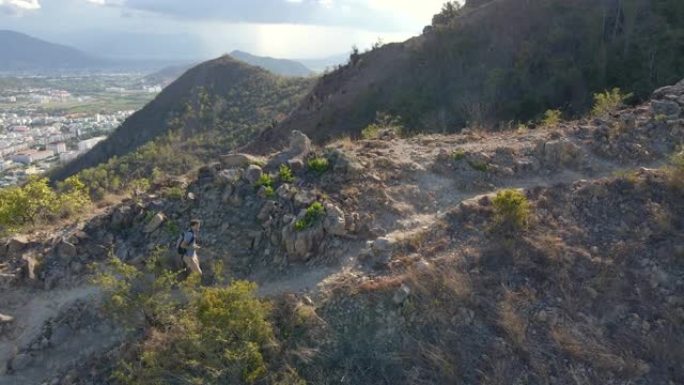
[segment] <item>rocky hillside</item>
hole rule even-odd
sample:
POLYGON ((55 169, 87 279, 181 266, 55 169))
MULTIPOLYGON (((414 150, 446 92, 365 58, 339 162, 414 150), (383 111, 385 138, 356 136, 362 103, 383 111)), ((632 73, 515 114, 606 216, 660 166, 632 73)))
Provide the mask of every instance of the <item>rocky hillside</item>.
POLYGON ((267 152, 286 142, 289 131, 300 129, 318 143, 348 135, 357 137, 363 128, 374 120, 378 111, 402 117, 408 129, 421 132, 455 132, 467 125, 497 126, 504 122, 524 122, 537 118, 548 109, 562 109, 568 117, 582 115, 591 106, 593 93, 618 87, 635 95, 636 100, 645 99, 654 88, 678 81, 683 67, 684 5, 676 0, 631 0, 627 1, 563 0, 534 1, 520 0, 498 0, 494 1, 471 1, 462 9, 446 8, 421 35, 400 44, 389 44, 366 53, 352 55, 348 64, 323 77, 302 104, 280 126, 268 130, 248 150, 267 152))
MULTIPOLYGON (((159 187, 183 190, 177 197, 148 196, 116 205, 86 221, 54 231, 13 237, 0 250, 0 310, 0 384, 126 384, 109 376, 122 356, 141 363, 140 353, 176 347, 161 324, 129 334, 97 307, 102 292, 90 283, 88 265, 113 258, 141 269, 161 247, 165 266, 178 266, 171 249, 178 232, 191 218, 202 218, 201 254, 204 286, 220 285, 223 277, 215 262, 222 261, 230 277, 258 282, 260 295, 271 300, 271 321, 278 346, 261 346, 270 369, 283 366, 311 384, 522 384, 678 384, 684 382, 684 301, 684 203, 683 197, 684 153, 680 153, 679 171, 667 167, 684 142, 684 82, 657 90, 649 103, 599 116, 547 127, 497 133, 471 131, 449 135, 421 135, 401 140, 391 129, 379 133, 377 140, 337 141, 319 149, 302 132, 292 132, 288 149, 259 159, 245 154, 225 154, 187 178, 159 187), (524 226, 500 227, 500 189, 519 190, 527 203, 524 226)), ((175 367, 163 377, 184 383, 200 370, 197 361, 175 367)), ((263 372, 256 383, 302 383, 276 381, 263 372)))
POLYGON ((61 180, 82 170, 96 166, 113 158, 128 154, 147 143, 172 132, 179 136, 178 147, 188 142, 197 144, 194 151, 209 155, 216 154, 213 149, 219 145, 222 151, 245 143, 261 130, 285 116, 311 87, 313 81, 305 79, 283 79, 259 68, 251 66, 226 56, 195 66, 163 90, 153 101, 127 119, 108 139, 53 174, 53 179, 61 180))

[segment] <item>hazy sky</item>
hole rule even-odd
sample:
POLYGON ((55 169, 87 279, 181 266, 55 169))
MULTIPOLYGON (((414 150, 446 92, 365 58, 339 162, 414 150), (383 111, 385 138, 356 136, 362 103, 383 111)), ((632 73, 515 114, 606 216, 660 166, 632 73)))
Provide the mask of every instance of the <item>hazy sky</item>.
POLYGON ((385 42, 400 41, 420 33, 422 29, 440 9, 445 0, 0 0, 0 29, 16 30, 48 40, 73 45, 92 52, 117 56, 180 58, 214 57, 237 48, 261 55, 296 58, 313 58, 348 52, 354 43, 361 48, 368 47, 379 39, 385 42))

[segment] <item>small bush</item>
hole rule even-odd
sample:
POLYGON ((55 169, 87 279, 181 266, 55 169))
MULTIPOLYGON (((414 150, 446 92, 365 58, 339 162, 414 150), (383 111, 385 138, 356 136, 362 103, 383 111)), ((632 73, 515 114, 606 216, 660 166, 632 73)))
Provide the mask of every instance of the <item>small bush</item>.
POLYGON ((325 209, 323 205, 319 202, 314 202, 307 208, 306 213, 304 218, 299 220, 295 222, 295 229, 298 231, 302 231, 313 226, 318 220, 322 219, 325 215, 325 209))
POLYGON ((275 197, 276 195, 276 193, 273 187, 271 186, 265 186, 264 189, 264 193, 265 197, 270 199, 275 197))
POLYGON ((329 168, 330 167, 328 159, 323 157, 316 157, 311 159, 310 159, 307 164, 308 170, 315 172, 319 174, 325 173, 329 168))
POLYGON ((493 201, 495 216, 495 222, 497 227, 504 230, 511 230, 515 231, 523 229, 527 227, 529 223, 530 213, 530 205, 525 195, 519 191, 512 189, 499 191, 493 201))
POLYGON ((379 135, 379 133, 382 127, 377 124, 373 123, 364 128, 361 132, 361 138, 365 140, 377 139, 379 135))
POLYGON ((151 185, 149 180, 145 178, 139 178, 134 180, 133 180, 129 183, 129 187, 132 194, 135 196, 145 193, 149 190, 151 185))
POLYGON ((266 173, 263 173, 257 181, 256 180, 255 186, 258 190, 261 186, 268 187, 273 187, 273 181, 270 175, 266 173))
POLYGON ((163 197, 170 200, 182 200, 184 197, 185 193, 183 189, 179 187, 169 187, 162 189, 162 197, 163 197))
POLYGON ((675 188, 680 190, 684 190, 684 150, 683 150, 672 156, 671 161, 670 179, 671 185, 675 188))
POLYGON ((561 122, 562 118, 562 113, 561 111, 557 109, 552 109, 554 110, 548 110, 544 113, 544 117, 542 120, 542 126, 547 127, 552 127, 556 126, 561 122))
POLYGON ((489 166, 487 163, 479 161, 474 160, 470 160, 472 161, 469 161, 469 164, 474 170, 482 172, 486 172, 489 170, 489 166))
POLYGON ((466 155, 466 154, 463 150, 459 149, 452 152, 451 156, 454 161, 458 161, 457 162, 462 160, 465 159, 466 155))
POLYGON ((619 88, 613 88, 612 90, 594 94, 594 105, 592 109, 592 116, 603 116, 621 107, 626 100, 632 97, 632 94, 623 94, 619 88))
POLYGON ((279 168, 279 178, 281 182, 286 183, 290 183, 294 182, 295 178, 291 169, 287 164, 282 164, 279 168))

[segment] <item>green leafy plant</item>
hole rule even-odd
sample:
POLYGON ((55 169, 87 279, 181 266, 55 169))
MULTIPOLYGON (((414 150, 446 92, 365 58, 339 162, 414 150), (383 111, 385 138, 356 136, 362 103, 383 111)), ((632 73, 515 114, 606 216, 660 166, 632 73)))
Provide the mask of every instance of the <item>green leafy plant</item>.
POLYGON ((486 162, 474 160, 470 160, 468 163, 474 170, 482 172, 486 172, 489 170, 489 166, 486 162))
POLYGON ((257 189, 263 186, 266 187, 271 187, 272 189, 273 184, 273 180, 271 176, 267 173, 263 173, 257 181, 256 180, 255 186, 257 189))
POLYGON ((556 126, 561 122, 562 118, 562 113, 560 110, 556 109, 552 109, 545 111, 541 124, 545 127, 552 127, 556 126))
POLYGON ((361 138, 366 140, 377 139, 379 135, 379 133, 382 127, 377 124, 374 123, 369 125, 362 129, 361 134, 361 138))
POLYGON ((458 149, 459 150, 454 150, 451 155, 452 159, 457 162, 462 160, 465 159, 466 155, 465 151, 458 149))
POLYGON ((302 231, 311 227, 318 221, 322 219, 325 215, 325 209, 323 205, 319 202, 313 202, 307 209, 304 218, 300 219, 295 222, 295 229, 298 231, 302 231))
POLYGON ((633 94, 623 94, 619 88, 614 88, 611 90, 606 90, 602 92, 594 94, 594 104, 592 110, 592 115, 597 116, 603 116, 619 108, 627 100, 632 97, 633 94))
MULTIPOLYGON (((269 319, 271 308, 267 302, 258 299, 255 284, 247 281, 236 281, 226 287, 200 287, 198 275, 192 275, 184 282, 178 282, 178 274, 164 268, 158 253, 154 253, 140 270, 115 258, 106 265, 102 265, 94 281, 101 286, 104 293, 104 308, 107 313, 132 332, 141 329, 145 331, 145 337, 129 354, 124 356, 113 372, 113 377, 118 383, 134 385, 178 383, 196 384, 209 383, 253 384, 268 375, 268 363, 264 356, 264 349, 274 343, 275 337, 269 319)), ((218 264, 215 273, 221 270, 218 264)))
POLYGON ((325 173, 329 169, 330 165, 328 159, 323 157, 315 157, 310 159, 307 163, 308 170, 321 174, 325 173))
POLYGON ((498 228, 507 231, 515 231, 523 229, 528 226, 531 213, 531 208, 526 196, 520 191, 513 189, 507 189, 498 192, 496 196, 493 200, 495 219, 495 223, 498 228))
POLYGON ((273 187, 271 186, 264 186, 264 193, 266 197, 270 199, 275 197, 276 195, 276 193, 273 187))
POLYGON ((294 182, 295 178, 291 169, 287 164, 281 164, 279 168, 279 178, 281 182, 286 183, 290 183, 294 182))
POLYGON ((185 192, 181 187, 175 186, 177 187, 167 187, 163 189, 162 190, 162 196, 167 199, 174 200, 181 200, 184 198, 185 192))

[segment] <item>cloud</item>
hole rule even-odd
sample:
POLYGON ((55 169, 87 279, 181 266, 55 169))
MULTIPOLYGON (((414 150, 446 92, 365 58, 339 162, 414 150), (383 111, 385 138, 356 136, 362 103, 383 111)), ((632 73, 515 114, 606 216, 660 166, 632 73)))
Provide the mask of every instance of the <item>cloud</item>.
POLYGON ((0 11, 12 15, 21 15, 27 11, 34 11, 42 8, 38 0, 0 0, 0 11))
POLYGON ((188 20, 208 20, 232 23, 283 24, 332 25, 361 28, 378 31, 395 31, 405 29, 407 25, 419 23, 427 24, 431 15, 438 12, 444 0, 392 0, 259 0, 199 0, 193 1, 181 0, 86 0, 105 5, 118 5, 131 10, 144 11, 188 20))

